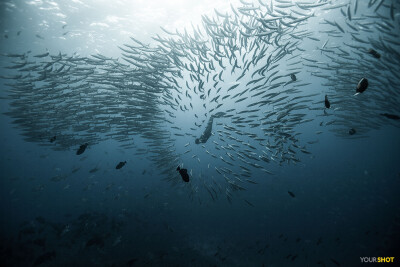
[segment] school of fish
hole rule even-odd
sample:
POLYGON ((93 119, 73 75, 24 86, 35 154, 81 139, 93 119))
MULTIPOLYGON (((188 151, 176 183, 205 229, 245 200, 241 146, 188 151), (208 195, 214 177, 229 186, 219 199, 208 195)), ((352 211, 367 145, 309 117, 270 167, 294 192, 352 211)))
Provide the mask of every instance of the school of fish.
POLYGON ((113 139, 137 156, 144 156, 151 160, 165 179, 187 191, 193 200, 199 191, 207 191, 212 201, 221 196, 231 202, 234 194, 271 175, 278 165, 301 163, 302 157, 311 155, 311 145, 317 143, 319 134, 330 131, 343 138, 366 138, 370 130, 389 124, 399 128, 398 121, 393 119, 400 114, 399 96, 400 92, 400 1, 368 0, 295 2, 290 0, 260 0, 253 2, 241 1, 241 6, 224 13, 215 10, 215 16, 202 16, 202 25, 195 25, 181 32, 162 29, 166 34, 153 36, 154 43, 148 45, 132 37, 132 43, 120 45, 121 58, 112 58, 97 53, 91 56, 43 53, 5 54, 11 63, 7 68, 15 71, 15 75, 2 76, 8 79, 10 110, 6 113, 23 133, 25 140, 58 150, 78 150, 80 154, 102 141, 113 139), (194 140, 201 135, 210 117, 219 114, 213 119, 212 136, 204 143, 196 144, 194 140), (191 181, 185 184, 177 171, 177 166, 186 167, 191 181), (312 140, 302 139, 305 125, 314 130, 312 140))

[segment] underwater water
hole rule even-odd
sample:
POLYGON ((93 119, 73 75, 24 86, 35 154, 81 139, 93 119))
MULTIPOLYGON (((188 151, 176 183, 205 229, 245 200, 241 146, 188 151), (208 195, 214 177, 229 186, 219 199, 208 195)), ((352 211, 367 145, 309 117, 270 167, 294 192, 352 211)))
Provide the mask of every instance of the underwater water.
POLYGON ((398 262, 400 238, 400 102, 400 2, 392 0, 295 1, 291 0, 193 1, 93 1, 7 0, 0 3, 1 104, 0 157, 0 266, 362 266, 387 256, 389 261, 398 262))

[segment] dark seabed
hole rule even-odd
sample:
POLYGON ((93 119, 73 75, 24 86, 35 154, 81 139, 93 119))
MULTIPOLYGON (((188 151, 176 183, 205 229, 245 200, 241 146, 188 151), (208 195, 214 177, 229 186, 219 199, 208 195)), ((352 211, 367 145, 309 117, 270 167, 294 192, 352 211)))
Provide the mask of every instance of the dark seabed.
POLYGON ((399 262, 400 222, 400 2, 395 0, 296 1, 292 0, 190 1, 94 1, 7 0, 0 3, 0 98, 1 104, 0 157, 0 266, 353 266, 376 265, 371 261, 399 262))

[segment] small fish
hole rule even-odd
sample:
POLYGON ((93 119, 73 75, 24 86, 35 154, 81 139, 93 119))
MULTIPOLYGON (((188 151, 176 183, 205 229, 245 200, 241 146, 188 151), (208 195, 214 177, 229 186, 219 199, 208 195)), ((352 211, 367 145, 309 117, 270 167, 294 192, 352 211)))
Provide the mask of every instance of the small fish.
POLYGON ((184 182, 189 182, 189 176, 187 172, 187 169, 183 169, 182 167, 182 169, 178 166, 177 168, 177 172, 178 170, 184 182))
POLYGON ((394 6, 392 2, 390 9, 390 15, 392 20, 394 20, 394 6))
POLYGON ((133 266, 134 265, 137 260, 138 262, 138 259, 137 258, 133 258, 129 260, 126 265, 129 266, 133 266))
POLYGON ((357 131, 353 128, 352 127, 349 131, 349 135, 354 135, 356 132, 357 131))
POLYGON ((292 81, 296 81, 297 79, 295 74, 291 74, 290 76, 292 81))
POLYGON ((356 14, 358 5, 358 0, 355 1, 354 10, 354 16, 356 14))
POLYGON ((117 166, 116 165, 116 169, 121 169, 126 163, 126 161, 122 162, 119 162, 117 166))
POLYGON ((292 197, 295 198, 295 194, 293 192, 289 191, 288 190, 288 194, 292 197))
POLYGON ((372 55, 374 57, 378 59, 381 57, 380 53, 379 53, 375 50, 371 48, 371 49, 368 50, 368 53, 372 55))
POLYGON ((325 106, 326 108, 330 108, 330 103, 328 99, 327 95, 325 95, 325 106))
POLYGON ((37 258, 33 264, 33 266, 37 266, 42 265, 42 264, 50 261, 57 256, 55 251, 50 251, 52 252, 47 252, 41 255, 37 258))
POLYGON ((338 266, 340 266, 340 263, 334 259, 331 258, 330 260, 335 264, 338 266))
POLYGON ((382 113, 383 114, 379 114, 386 117, 387 118, 394 120, 399 120, 400 118, 400 116, 394 114, 382 113))
POLYGON ((104 247, 104 241, 102 237, 96 235, 94 236, 86 242, 86 247, 88 247, 97 246, 101 248, 104 247))
POLYGON ((356 95, 360 93, 362 93, 367 89, 368 85, 368 80, 366 78, 362 78, 357 85, 356 91, 356 95))
POLYGON ((50 142, 52 143, 56 140, 56 136, 54 136, 50 138, 50 142))
POLYGON ((92 169, 88 172, 90 173, 94 173, 98 171, 100 169, 96 167, 92 169))
POLYGON ((79 149, 77 150, 76 155, 81 155, 83 152, 84 154, 84 152, 88 145, 86 142, 85 144, 81 145, 79 149))
POLYGON ((49 54, 49 52, 46 52, 46 53, 35 55, 34 57, 40 58, 47 57, 49 54))
POLYGON ((250 202, 248 200, 244 199, 244 200, 249 206, 254 207, 254 205, 250 202))
POLYGON ((349 4, 347 11, 347 15, 350 21, 351 21, 351 15, 350 6, 349 4))

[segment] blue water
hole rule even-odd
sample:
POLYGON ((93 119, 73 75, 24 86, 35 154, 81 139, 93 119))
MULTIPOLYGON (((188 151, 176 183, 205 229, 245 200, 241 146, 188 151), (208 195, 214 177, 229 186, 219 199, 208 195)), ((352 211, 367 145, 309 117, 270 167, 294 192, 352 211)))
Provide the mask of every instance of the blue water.
MULTIPOLYGON (((222 192, 213 202, 207 190, 199 190, 192 199, 189 188, 176 174, 173 180, 166 180, 148 154, 138 155, 137 149, 148 145, 144 136, 133 135, 134 148, 122 149, 119 143, 111 138, 92 145, 80 156, 76 155, 78 144, 62 151, 52 149, 58 145, 41 146, 37 143, 24 141, 21 128, 9 116, 1 115, 0 152, 0 261, 2 266, 175 266, 353 266, 363 265, 359 257, 394 257, 398 263, 400 238, 400 194, 400 145, 398 121, 381 125, 378 129, 369 129, 365 139, 346 139, 327 130, 317 136, 313 132, 321 130, 318 124, 323 118, 314 117, 317 123, 298 125, 299 139, 309 141, 318 139, 318 143, 306 146, 311 154, 298 153, 299 164, 273 163, 266 165, 275 175, 267 175, 260 171, 254 171, 251 178, 258 184, 246 183, 246 190, 234 192, 231 204, 222 192), (119 171, 114 168, 121 161, 128 161, 119 171), (49 257, 42 264, 37 260, 44 255, 49 257)), ((161 32, 158 27, 168 22, 168 16, 158 15, 166 21, 148 15, 145 20, 136 13, 138 24, 148 25, 145 31, 132 23, 136 20, 126 10, 130 2, 122 1, 115 5, 88 1, 86 7, 78 1, 56 3, 49 1, 11 1, 1 4, 1 53, 23 53, 30 49, 35 54, 44 53, 46 48, 53 54, 61 53, 87 55, 99 53, 112 57, 121 56, 117 46, 129 42, 129 34, 143 41, 150 41, 149 37, 161 32), (108 16, 131 19, 115 25, 108 16), (101 22, 110 24, 103 29, 88 25, 101 22), (64 23, 69 32, 63 40, 61 27, 64 23), (130 27, 131 31, 122 32, 130 27)), ((217 174, 206 166, 219 160, 206 155, 203 148, 194 145, 194 137, 185 136, 172 143, 180 155, 178 163, 195 172, 191 177, 192 184, 201 186, 198 173, 207 181, 217 174), (188 141, 193 153, 183 154, 188 141), (190 156, 194 153, 200 155, 200 163, 190 156)), ((179 113, 174 125, 185 129, 192 122, 193 114, 179 113)), ((7 97, 10 79, 1 79, 1 97, 7 97)), ((1 99, 1 114, 11 109, 10 100, 1 99)), ((213 154, 221 155, 211 144, 217 137, 213 136, 206 144, 213 154)), ((2 68, 1 76, 10 75, 12 70, 2 68)), ((2 67, 7 66, 10 60, 3 56, 2 67)), ((299 79, 307 80, 307 73, 298 74, 299 79)), ((398 104, 398 94, 393 101, 398 104)), ((331 90, 322 86, 321 91, 331 90)), ((318 56, 315 51, 308 54, 318 56)), ((146 6, 142 1, 136 4, 146 6)), ((161 8, 154 11, 163 13, 161 8)))

